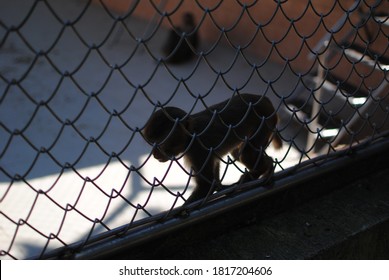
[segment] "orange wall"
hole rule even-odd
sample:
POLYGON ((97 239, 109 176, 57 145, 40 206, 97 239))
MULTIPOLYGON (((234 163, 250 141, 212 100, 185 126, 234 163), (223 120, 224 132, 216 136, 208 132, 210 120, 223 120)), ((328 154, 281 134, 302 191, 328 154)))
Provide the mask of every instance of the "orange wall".
MULTIPOLYGON (((308 48, 313 48, 327 32, 325 28, 330 29, 352 4, 354 0, 341 0, 341 5, 335 0, 290 0, 280 4, 272 0, 245 1, 241 0, 240 3, 246 3, 246 9, 241 6, 238 1, 232 0, 223 1, 217 0, 197 0, 201 7, 195 1, 167 0, 154 0, 156 7, 165 1, 166 5, 160 12, 167 12, 173 24, 179 24, 183 12, 190 11, 194 14, 200 26, 199 31, 202 39, 211 42, 215 42, 221 33, 223 27, 229 39, 234 45, 244 46, 249 45, 249 51, 261 57, 270 57, 273 61, 282 62, 288 59, 295 70, 303 71, 309 69, 313 63, 306 58, 310 52, 308 48), (262 27, 256 36, 257 23, 261 24, 262 27)), ((150 1, 142 0, 135 9, 133 14, 138 17, 149 20, 155 16, 157 10, 150 3, 150 1)), ((133 1, 125 0, 103 0, 104 4, 115 12, 126 14, 133 1)), ((347 28, 351 26, 348 21, 342 30, 335 36, 341 38, 347 28)), ((165 19, 162 24, 170 27, 170 22, 165 19)), ((352 22, 356 23, 355 16, 351 16, 352 22)), ((373 0, 367 2, 373 4, 373 0)))

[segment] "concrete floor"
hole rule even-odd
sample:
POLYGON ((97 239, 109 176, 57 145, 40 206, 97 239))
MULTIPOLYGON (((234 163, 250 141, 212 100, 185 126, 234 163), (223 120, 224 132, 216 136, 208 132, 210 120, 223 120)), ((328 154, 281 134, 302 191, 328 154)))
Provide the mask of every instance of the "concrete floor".
MULTIPOLYGON (((47 1, 59 18, 55 18, 45 2, 19 1, 0 2, 0 18, 4 25, 0 26, 0 236, 1 259, 11 258, 5 252, 16 258, 24 258, 40 254, 46 246, 51 249, 86 238, 90 233, 94 234, 170 209, 175 202, 175 193, 183 191, 188 179, 186 172, 176 162, 171 168, 168 163, 162 164, 149 157, 151 149, 135 130, 142 127, 152 112, 157 102, 190 110, 195 104, 196 96, 203 96, 203 101, 209 105, 230 97, 235 88, 242 92, 265 94, 278 106, 279 100, 265 81, 274 81, 272 85, 279 95, 290 95, 290 85, 298 79, 288 69, 268 61, 258 70, 262 78, 241 58, 231 47, 221 44, 206 58, 217 72, 225 73, 222 79, 203 61, 167 68, 156 63, 148 52, 159 58, 160 42, 166 34, 166 30, 160 29, 147 44, 147 50, 111 19, 104 10, 97 6, 91 5, 79 20, 71 26, 64 26, 59 20, 74 22, 85 6, 85 1, 47 1), (169 188, 153 185, 156 178, 169 188), (95 219, 104 222, 105 228, 98 223, 93 227, 95 219), (185 86, 178 82, 185 79, 185 86), (67 162, 72 168, 65 168, 67 162), (120 117, 112 113, 117 111, 120 117), (119 157, 110 157, 114 153, 119 157)), ((277 168, 286 168, 299 162, 300 154, 286 144, 281 151, 267 150, 281 163, 277 168)), ((152 24, 129 17, 126 24, 136 37, 146 38, 152 24)), ((236 168, 229 166, 224 183, 234 182, 241 173, 236 168)), ((252 62, 261 63, 263 58, 249 57, 252 62)), ((193 111, 205 109, 198 101, 193 111)), ((211 47, 203 42, 201 49, 206 50, 211 47)), ((178 198, 176 205, 182 204, 183 200, 178 198)))

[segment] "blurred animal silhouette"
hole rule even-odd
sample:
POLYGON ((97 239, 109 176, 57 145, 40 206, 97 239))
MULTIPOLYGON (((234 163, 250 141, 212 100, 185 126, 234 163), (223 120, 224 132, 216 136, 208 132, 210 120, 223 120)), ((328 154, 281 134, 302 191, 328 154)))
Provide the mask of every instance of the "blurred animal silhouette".
POLYGON ((166 42, 163 46, 162 51, 165 57, 167 57, 166 62, 170 63, 175 64, 183 63, 191 60, 195 55, 194 49, 195 51, 199 44, 199 37, 195 28, 196 26, 193 14, 188 12, 183 15, 182 21, 183 20, 182 24, 175 29, 171 29, 168 34, 166 42))

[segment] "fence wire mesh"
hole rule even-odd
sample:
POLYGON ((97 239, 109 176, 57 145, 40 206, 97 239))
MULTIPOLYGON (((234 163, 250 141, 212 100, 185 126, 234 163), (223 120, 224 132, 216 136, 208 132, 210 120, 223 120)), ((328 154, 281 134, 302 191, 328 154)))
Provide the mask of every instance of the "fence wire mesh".
MULTIPOLYGON (((204 110, 218 118, 219 113, 208 108, 214 104, 250 93, 269 98, 279 119, 274 133, 282 138, 283 148, 277 151, 270 145, 265 151, 273 160, 276 175, 283 170, 296 170, 317 158, 331 160, 336 151, 347 151, 355 146, 385 137, 389 128, 388 67, 389 1, 273 1, 267 0, 237 1, 152 1, 20 0, 0 2, 0 254, 2 259, 41 257, 55 249, 64 247, 81 240, 80 251, 95 236, 107 236, 120 226, 122 233, 147 222, 167 219, 188 199, 197 178, 202 175, 183 163, 182 156, 172 157, 163 164, 153 159, 159 143, 147 143, 144 138, 144 130, 147 121, 156 110, 174 106, 193 114, 204 110)), ((245 171, 245 167, 228 154, 221 158, 220 174, 223 185, 234 184, 245 171)), ((236 183, 219 194, 209 193, 200 200, 202 205, 212 199, 223 199, 223 194, 241 186, 236 183)), ((260 163, 267 145, 262 145, 257 159, 260 163)), ((264 179, 251 178, 258 185, 268 184, 264 179)), ((247 147, 247 135, 238 135, 247 147)), ((190 135, 193 143, 200 137, 194 133, 190 135)), ((210 157, 217 147, 207 147, 210 157)), ((243 117, 235 122, 248 123, 243 117)), ((204 134, 215 135, 205 129, 204 134)), ((212 129, 210 118, 208 128, 212 129)))

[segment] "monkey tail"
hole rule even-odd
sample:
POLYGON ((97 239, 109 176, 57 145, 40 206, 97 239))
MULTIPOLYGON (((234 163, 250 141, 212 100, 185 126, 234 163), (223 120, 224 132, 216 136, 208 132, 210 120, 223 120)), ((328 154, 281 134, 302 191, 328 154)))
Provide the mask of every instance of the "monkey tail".
MULTIPOLYGON (((275 127, 275 130, 273 131, 272 140, 271 140, 274 147, 277 150, 282 148, 283 143, 279 133, 275 127)), ((279 117, 277 113, 276 116, 276 125, 279 121, 279 117)))
POLYGON ((277 149, 277 150, 282 148, 282 140, 278 132, 274 132, 272 138, 272 143, 275 149, 277 149))

